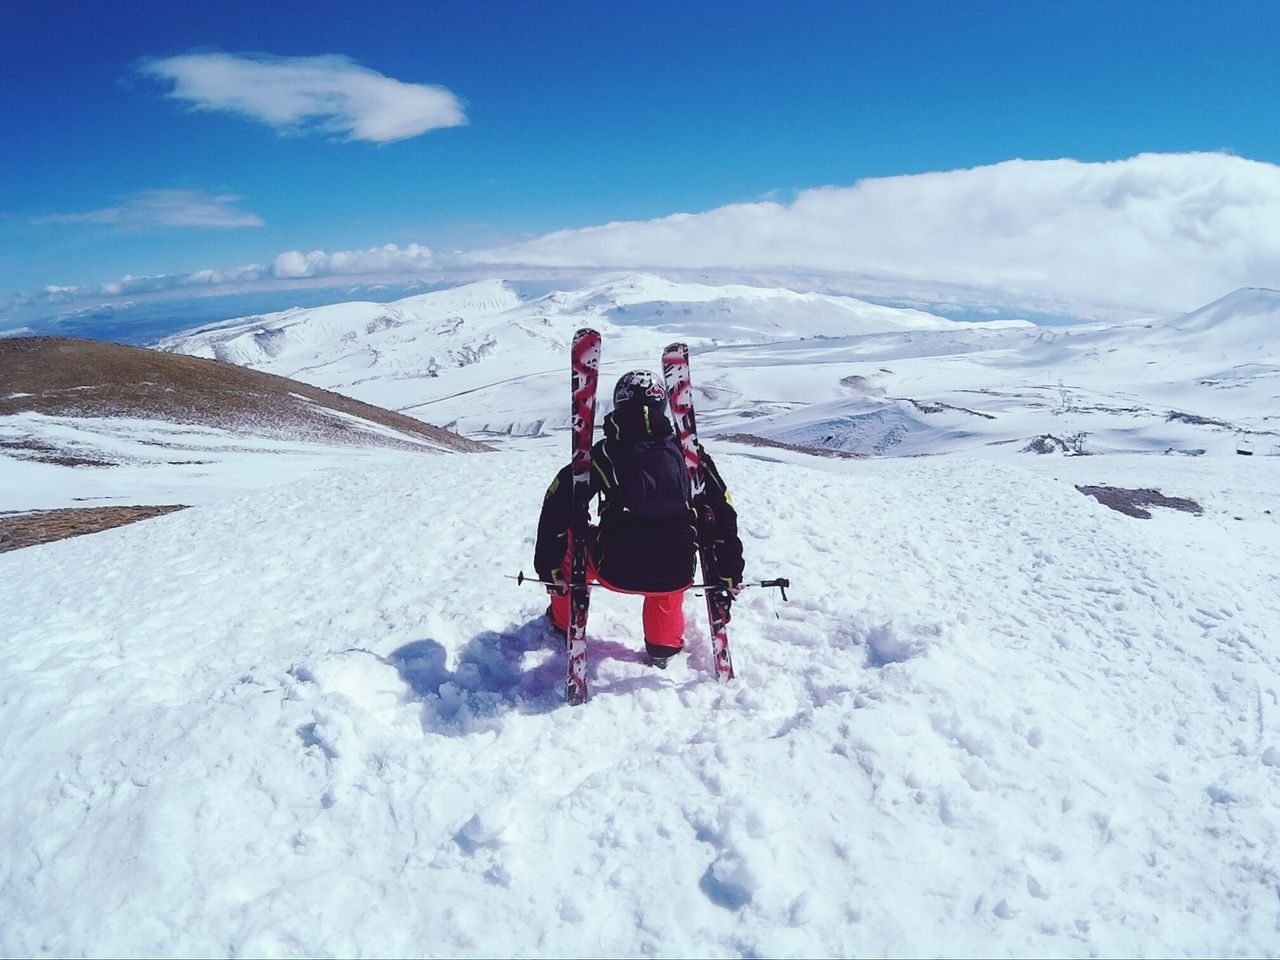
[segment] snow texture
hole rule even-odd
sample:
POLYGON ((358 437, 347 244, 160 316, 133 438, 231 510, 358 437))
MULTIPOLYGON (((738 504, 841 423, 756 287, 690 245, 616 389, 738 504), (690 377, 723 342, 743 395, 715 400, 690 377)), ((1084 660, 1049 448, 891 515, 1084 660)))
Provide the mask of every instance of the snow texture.
POLYGON ((129 527, 0 556, 0 608, 7 612, 2 655, 0 953, 20 954, 439 955, 1267 955, 1276 946, 1280 749, 1275 512, 1278 460, 1107 457, 1107 480, 1142 487, 1178 478, 1207 507, 1204 518, 1158 509, 1150 522, 1129 519, 1076 492, 1072 474, 1097 458, 1009 465, 955 458, 777 464, 726 444, 715 451, 739 502, 751 576, 790 575, 792 602, 746 592, 731 624, 738 680, 715 684, 698 599, 689 596, 691 654, 661 673, 644 666, 636 600, 598 592, 592 604, 589 705, 562 706, 559 642, 542 619, 543 595, 500 577, 527 565, 541 489, 562 458, 546 452, 406 459, 234 497, 129 527))

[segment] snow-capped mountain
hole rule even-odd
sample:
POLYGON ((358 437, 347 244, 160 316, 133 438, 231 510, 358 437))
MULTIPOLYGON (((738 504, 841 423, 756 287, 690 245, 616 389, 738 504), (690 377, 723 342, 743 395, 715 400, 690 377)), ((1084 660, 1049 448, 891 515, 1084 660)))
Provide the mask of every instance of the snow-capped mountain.
POLYGON ((525 298, 512 285, 494 280, 386 304, 352 303, 232 321, 167 340, 164 349, 222 358, 277 372, 473 434, 538 434, 568 423, 561 392, 566 345, 576 327, 591 325, 605 333, 604 381, 634 366, 653 367, 664 343, 681 338, 694 345, 704 429, 875 456, 963 451, 1002 454, 1034 450, 1233 453, 1239 444, 1280 445, 1280 293, 1245 289, 1184 317, 1108 326, 1039 327, 1023 322, 966 323, 846 298, 778 289, 677 283, 643 273, 525 298))
POLYGON ((756 345, 716 351, 700 357, 731 402, 721 402, 721 416, 710 421, 723 432, 738 432, 747 417, 746 432, 780 441, 875 455, 920 455, 961 451, 988 454, 1058 451, 1081 453, 1234 453, 1241 448, 1280 453, 1280 293, 1242 290, 1185 317, 1111 327, 947 330, 839 338, 821 342, 756 345))
POLYGON ((567 341, 565 329, 588 321, 626 339, 623 327, 712 343, 745 343, 899 330, 955 328, 957 323, 921 311, 882 306, 846 297, 735 285, 715 286, 674 282, 649 274, 632 274, 570 291, 557 291, 526 299, 504 280, 484 281, 387 303, 353 302, 234 320, 194 330, 160 342, 160 348, 257 367, 294 365, 294 371, 319 362, 328 367, 348 363, 354 370, 408 366, 411 356, 419 367, 436 371, 475 362, 489 355, 528 349, 527 337, 560 350, 567 341), (359 347, 363 353, 357 361, 341 347, 359 347))
POLYGON ((636 365, 654 366, 663 346, 675 338, 703 347, 891 331, 959 329, 963 325, 919 311, 881 306, 850 298, 744 286, 714 286, 673 282, 649 274, 629 274, 575 289, 524 298, 505 281, 488 281, 383 304, 349 303, 229 321, 161 341, 161 349, 227 360, 303 380, 383 406, 471 432, 537 432, 547 425, 568 422, 556 385, 564 378, 564 355, 574 331, 585 324, 599 328, 608 340, 603 363, 606 379, 636 365))

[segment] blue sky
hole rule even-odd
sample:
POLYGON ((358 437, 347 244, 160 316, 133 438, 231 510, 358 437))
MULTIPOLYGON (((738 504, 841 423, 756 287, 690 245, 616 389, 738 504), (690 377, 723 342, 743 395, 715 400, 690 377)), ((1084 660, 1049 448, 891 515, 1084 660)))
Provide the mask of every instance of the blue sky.
POLYGON ((838 2, 650 2, 198 3, 0 1, 0 293, 271 262, 282 250, 349 250, 418 243, 439 250, 491 247, 552 231, 769 199, 786 202, 806 188, 1026 159, 1117 160, 1145 152, 1219 151, 1279 164, 1280 4, 1272 2, 838 2), (290 132, 223 110, 197 110, 170 95, 175 83, 146 66, 191 53, 284 59, 332 55, 403 84, 441 86, 455 97, 467 121, 391 142, 371 142, 333 131, 290 132), (157 222, 156 209, 182 206, 176 226, 157 222))

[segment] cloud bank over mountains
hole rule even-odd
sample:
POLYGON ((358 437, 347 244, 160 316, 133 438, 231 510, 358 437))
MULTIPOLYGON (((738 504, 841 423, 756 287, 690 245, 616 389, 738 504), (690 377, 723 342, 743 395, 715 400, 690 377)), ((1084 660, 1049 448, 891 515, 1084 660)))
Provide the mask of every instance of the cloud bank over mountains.
POLYGON ((804 190, 789 204, 769 202, 735 204, 704 212, 555 232, 530 241, 468 254, 468 262, 553 267, 650 268, 825 271, 957 284, 1020 296, 1135 310, 1187 310, 1240 286, 1280 285, 1280 167, 1218 153, 1146 155, 1105 163, 1015 160, 966 170, 861 180, 852 186, 804 190))
POLYGON ((138 68, 141 74, 173 85, 169 96, 198 110, 227 112, 271 126, 281 133, 298 134, 316 130, 352 140, 387 143, 419 136, 429 131, 466 124, 467 118, 456 96, 445 87, 401 82, 362 66, 346 56, 284 57, 209 52, 187 54, 143 61, 138 68))
POLYGON ((256 285, 266 285, 274 282, 349 276, 417 276, 432 270, 435 265, 433 252, 428 248, 417 244, 400 247, 394 243, 361 250, 327 252, 320 250, 305 252, 295 250, 279 253, 270 265, 251 264, 225 270, 205 269, 196 272, 141 276, 129 275, 109 283, 78 286, 48 286, 41 291, 20 295, 0 306, 63 305, 88 300, 143 296, 171 291, 190 293, 222 286, 239 293, 256 285))
POLYGON ((403 248, 392 243, 364 250, 327 252, 316 250, 305 254, 296 250, 279 254, 273 262, 270 273, 277 278, 307 278, 323 276, 372 275, 389 274, 416 274, 433 269, 437 265, 432 250, 419 244, 411 244, 403 248))
MULTIPOLYGON (((771 201, 729 205, 705 212, 561 231, 496 248, 442 254, 418 243, 336 251, 284 251, 265 264, 121 280, 91 287, 53 287, 9 300, 9 307, 54 304, 169 291, 235 292, 352 276, 440 279, 588 270, 715 271, 720 282, 765 277, 771 285, 807 285, 819 274, 829 291, 894 299, 990 305, 1087 317, 1171 314, 1189 311, 1244 285, 1280 288, 1280 166, 1217 153, 1148 154, 1106 163, 1014 160, 973 169, 862 180, 851 186, 808 189, 786 204, 771 201)), ((235 198, 214 197, 232 216, 254 217, 221 203, 235 198)))

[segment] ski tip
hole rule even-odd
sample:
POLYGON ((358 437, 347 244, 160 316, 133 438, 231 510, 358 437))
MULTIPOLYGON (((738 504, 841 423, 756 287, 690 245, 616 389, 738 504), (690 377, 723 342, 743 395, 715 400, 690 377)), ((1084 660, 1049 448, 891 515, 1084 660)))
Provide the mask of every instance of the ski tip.
POLYGON ((599 332, 592 328, 583 327, 579 329, 575 332, 574 337, 576 339, 584 337, 598 337, 600 336, 599 332))

